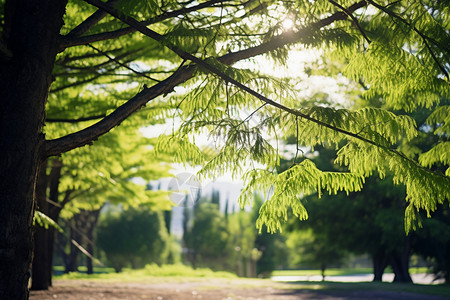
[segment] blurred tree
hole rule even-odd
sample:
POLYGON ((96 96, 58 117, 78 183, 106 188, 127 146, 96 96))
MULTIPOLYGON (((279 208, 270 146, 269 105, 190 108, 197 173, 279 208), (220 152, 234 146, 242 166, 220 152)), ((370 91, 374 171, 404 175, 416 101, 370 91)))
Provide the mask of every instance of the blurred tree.
MULTIPOLYGON (((373 176, 366 179, 365 185, 360 192, 350 193, 338 192, 334 195, 323 195, 319 198, 315 195, 305 197, 303 201, 309 214, 308 220, 294 225, 302 230, 311 229, 313 234, 308 238, 310 247, 305 247, 303 251, 313 251, 307 254, 309 260, 323 266, 338 262, 344 258, 346 251, 358 254, 370 254, 373 260, 374 272, 374 281, 381 281, 382 275, 386 267, 390 264, 395 274, 394 281, 403 282, 412 282, 409 273, 409 258, 411 254, 410 236, 405 236, 404 225, 404 211, 405 207, 404 196, 404 187, 393 185, 391 177, 383 180, 373 176)), ((317 156, 313 159, 319 167, 326 169, 341 168, 332 164, 336 154, 335 150, 325 147, 318 147, 316 150, 317 156)))
POLYGON ((194 210, 191 226, 185 235, 186 242, 189 250, 188 257, 193 267, 206 266, 216 269, 222 269, 224 268, 227 252, 227 244, 228 234, 223 214, 221 213, 217 204, 204 201, 199 201, 194 210))
POLYGON ((447 284, 450 284, 450 212, 448 207, 440 207, 434 214, 432 219, 423 219, 423 227, 415 233, 416 239, 413 240, 412 247, 415 252, 423 256, 428 262, 431 270, 435 275, 437 279, 444 279, 447 284))
MULTIPOLYGON (((279 267, 286 266, 288 263, 289 251, 286 245, 286 238, 284 234, 279 232, 277 233, 269 233, 264 225, 259 231, 254 228, 256 232, 256 236, 253 247, 259 250, 262 256, 256 261, 256 274, 259 276, 264 277, 269 275, 271 271, 275 270, 279 267)), ((261 196, 255 193, 252 206, 251 219, 251 224, 247 225, 253 227, 259 215, 259 210, 262 206, 263 200, 261 196)))
POLYGON ((158 212, 153 212, 143 206, 138 209, 131 208, 122 212, 118 215, 107 214, 100 221, 97 233, 97 244, 104 252, 110 263, 118 273, 123 267, 130 266, 133 268, 138 268, 150 263, 154 263, 161 264, 165 262, 168 254, 169 241, 169 237, 164 224, 162 213, 158 212))
POLYGON ((262 253, 256 246, 255 242, 257 234, 253 217, 249 212, 241 211, 228 215, 227 229, 229 233, 227 244, 227 259, 231 270, 235 271, 238 276, 245 277, 257 277, 257 263, 261 257, 262 253))
POLYGON ((306 226, 306 228, 298 229, 288 234, 287 244, 290 250, 289 254, 290 262, 290 267, 301 268, 321 269, 322 280, 325 280, 325 272, 328 267, 336 267, 345 261, 347 253, 340 245, 330 242, 328 236, 313 231, 315 230, 306 226))

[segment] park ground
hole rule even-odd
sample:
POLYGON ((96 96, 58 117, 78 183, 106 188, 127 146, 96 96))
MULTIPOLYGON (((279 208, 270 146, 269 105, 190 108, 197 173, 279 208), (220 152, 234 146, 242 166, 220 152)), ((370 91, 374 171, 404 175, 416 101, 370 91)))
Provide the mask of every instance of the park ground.
POLYGON ((212 278, 154 278, 150 280, 139 280, 135 282, 122 282, 107 280, 61 279, 54 280, 54 286, 47 291, 32 291, 30 300, 39 300, 61 299, 68 300, 122 300, 153 299, 157 300, 178 299, 230 300, 235 299, 243 299, 254 300, 261 299, 286 300, 303 299, 326 300, 361 299, 400 300, 415 300, 424 299, 437 300, 450 299, 449 286, 411 285, 383 283, 369 283, 307 282, 285 283, 275 282, 269 279, 212 278))

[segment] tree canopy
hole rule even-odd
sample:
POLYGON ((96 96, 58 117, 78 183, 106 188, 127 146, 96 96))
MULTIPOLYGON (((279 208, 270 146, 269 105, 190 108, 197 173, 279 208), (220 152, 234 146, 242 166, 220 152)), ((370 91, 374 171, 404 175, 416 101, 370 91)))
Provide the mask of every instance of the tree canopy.
POLYGON ((412 228, 419 209, 429 214, 450 197, 449 106, 444 104, 449 97, 449 6, 447 1, 427 0, 418 1, 352 0, 288 1, 223 0, 195 1, 116 0, 28 1, 2 0, 0 4, 0 97, 2 105, 0 112, 0 194, 2 198, 0 271, 0 295, 20 299, 27 298, 26 286, 31 258, 31 225, 36 177, 43 160, 92 143, 121 123, 150 124, 168 119, 175 125, 171 134, 161 138, 157 150, 172 150, 177 161, 204 165, 200 175, 215 176, 223 172, 244 173, 247 185, 241 197, 242 204, 248 203, 256 190, 264 190, 268 199, 260 210, 259 225, 266 224, 269 230, 279 229, 290 208, 298 218, 305 219, 307 213, 299 197, 312 192, 359 191, 365 178, 376 172, 382 177, 389 171, 393 173, 395 183, 406 186, 406 229, 412 228), (254 56, 267 55, 275 64, 284 65, 291 49, 311 49, 319 51, 325 57, 339 58, 345 66, 335 72, 362 86, 356 97, 378 99, 378 104, 357 109, 325 105, 308 98, 287 80, 263 73, 248 64, 254 56), (347 167, 349 171, 335 172, 322 171, 309 159, 297 160, 302 146, 312 147, 325 143, 339 147, 337 162, 347 167), (436 137, 435 145, 425 152, 403 150, 419 134, 415 121, 403 113, 416 111, 423 108, 432 110, 427 127, 436 137), (276 171, 281 156, 277 141, 295 136, 297 148, 292 166, 281 174, 276 171), (207 132, 216 138, 216 154, 206 156, 194 141, 198 132, 207 132), (50 122, 65 123, 64 130, 52 131, 50 122))

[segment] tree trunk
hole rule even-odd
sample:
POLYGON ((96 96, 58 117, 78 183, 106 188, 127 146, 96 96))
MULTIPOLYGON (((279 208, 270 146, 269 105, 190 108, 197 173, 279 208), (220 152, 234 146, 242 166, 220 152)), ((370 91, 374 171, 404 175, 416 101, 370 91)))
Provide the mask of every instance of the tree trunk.
POLYGON ((412 279, 409 273, 409 257, 410 259, 409 250, 409 242, 406 242, 401 252, 394 253, 390 255, 390 264, 394 272, 394 282, 412 283, 412 279))
POLYGON ((93 274, 93 262, 92 258, 94 255, 94 231, 98 222, 98 218, 100 213, 100 209, 96 209, 98 210, 89 211, 85 212, 88 214, 88 222, 86 223, 87 227, 86 234, 87 241, 86 242, 86 248, 88 252, 91 256, 87 256, 87 274, 93 274))
POLYGON ((172 215, 172 211, 170 210, 166 210, 168 211, 164 211, 164 219, 167 232, 170 236, 171 232, 171 225, 172 215))
MULTIPOLYGON (((35 234, 34 251, 34 256, 32 268, 32 290, 47 290, 52 284, 53 262, 53 258, 55 238, 55 228, 51 226, 47 229, 37 226, 35 234)), ((36 189, 36 200, 38 209, 54 221, 58 222, 60 212, 63 206, 67 201, 65 197, 62 204, 58 202, 58 189, 62 165, 59 159, 53 159, 51 170, 49 175, 46 174, 47 164, 46 160, 39 174, 36 189), (50 187, 49 197, 51 204, 47 201, 47 188, 50 187), (58 207, 54 205, 59 204, 58 207)))
POLYGON ((0 193, 1 202, 0 225, 0 299, 27 299, 33 248, 32 227, 35 185, 40 163, 45 159, 45 153, 43 148, 44 136, 41 131, 45 116, 45 104, 52 79, 51 74, 58 47, 59 32, 61 27, 66 1, 44 0, 37 1, 25 0, 7 0, 5 4, 5 14, 3 35, 2 39, 14 56, 0 63, 0 99, 1 103, 0 116, 0 193))
POLYGON ((372 256, 373 263, 373 269, 374 277, 373 281, 376 282, 380 282, 382 281, 382 277, 386 268, 388 264, 387 256, 383 253, 377 253, 372 256))
POLYGON ((78 255, 79 251, 77 247, 75 245, 73 241, 77 242, 78 244, 80 241, 80 236, 76 230, 76 214, 73 218, 73 223, 75 223, 70 226, 70 240, 69 238, 70 246, 70 252, 68 256, 67 264, 65 270, 66 273, 71 272, 77 272, 78 270, 78 255))
POLYGON ((326 266, 327 265, 323 264, 321 266, 321 271, 322 281, 325 281, 325 274, 326 266))
MULTIPOLYGON (((48 272, 49 259, 48 246, 49 233, 47 228, 37 225, 34 237, 34 256, 32 266, 32 281, 31 290, 47 290, 50 284, 50 278, 48 272)), ((37 209, 48 216, 47 188, 48 178, 46 173, 47 165, 47 160, 41 164, 40 170, 38 175, 36 189, 36 199, 37 209)))
MULTIPOLYGON (((60 203, 59 198, 59 186, 61 175, 62 163, 59 158, 55 158, 52 163, 52 167, 49 176, 49 198, 52 202, 49 204, 48 211, 48 215, 54 222, 58 223, 60 213, 64 206, 70 201, 70 197, 71 191, 66 191, 64 199, 60 203)), ((47 270, 49 278, 49 286, 52 286, 53 264, 55 243, 56 239, 56 232, 55 228, 51 227, 48 234, 49 236, 47 247, 48 247, 49 259, 49 265, 47 266, 47 270)))
MULTIPOLYGON (((91 257, 87 257, 86 259, 88 260, 86 261, 87 267, 87 274, 91 275, 94 274, 93 267, 93 261, 91 257)), ((90 253, 93 257, 94 253, 94 248, 92 243, 88 243, 86 248, 87 248, 88 253, 90 253)))

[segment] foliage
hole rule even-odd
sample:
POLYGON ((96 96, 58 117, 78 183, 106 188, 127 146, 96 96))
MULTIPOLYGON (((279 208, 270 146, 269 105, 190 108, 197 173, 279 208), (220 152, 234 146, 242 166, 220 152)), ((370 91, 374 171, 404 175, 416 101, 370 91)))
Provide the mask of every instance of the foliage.
POLYGON ((229 234, 226 227, 224 216, 219 210, 218 204, 205 202, 203 203, 197 203, 194 210, 191 225, 185 233, 185 240, 188 251, 188 258, 194 268, 198 267, 210 267, 214 269, 224 269, 225 262, 225 258, 227 254, 227 242, 229 234))
POLYGON ((48 229, 50 226, 55 228, 60 232, 62 232, 63 231, 61 227, 53 220, 46 215, 41 212, 37 210, 36 209, 33 220, 34 224, 32 225, 36 225, 36 223, 40 226, 46 228, 44 229, 48 229))
MULTIPOLYGON (((268 233, 264 227, 257 232, 254 227, 253 230, 257 233, 254 243, 254 247, 260 251, 261 256, 256 263, 256 274, 259 276, 265 276, 272 271, 290 265, 289 260, 290 252, 286 244, 286 235, 279 233, 268 233)), ((247 227, 253 227, 258 217, 260 209, 264 200, 259 195, 255 194, 254 197, 251 215, 251 222, 247 227)), ((292 252, 296 253, 299 249, 293 249, 292 252)))
MULTIPOLYGON (((395 280, 408 280, 409 276, 401 272, 408 272, 409 251, 404 252, 405 247, 409 249, 410 237, 405 237, 403 224, 404 196, 404 190, 400 187, 392 184, 392 177, 381 181, 376 175, 366 179, 366 183, 360 192, 346 194, 340 191, 335 195, 324 195, 320 198, 316 195, 311 195, 304 198, 305 207, 310 212, 310 217, 305 223, 292 222, 295 233, 289 240, 290 248, 297 247, 303 250, 296 260, 301 263, 311 263, 323 268, 341 262, 348 253, 361 254, 369 254, 373 260, 375 279, 380 279, 387 265, 392 265, 396 276, 395 280), (404 256, 407 265, 402 264, 404 256)), ((333 148, 321 147, 316 149, 317 155, 314 159, 317 163, 329 169, 339 168, 330 164, 336 154, 333 148)))
POLYGON ((423 228, 417 232, 417 237, 413 245, 414 250, 423 256, 428 261, 430 269, 437 278, 443 278, 446 283, 450 283, 450 258, 448 254, 450 250, 450 218, 448 208, 442 207, 434 214, 432 219, 425 219, 423 222, 423 228))
POLYGON ((256 241, 257 233, 254 227, 254 221, 251 214, 245 211, 241 211, 228 215, 227 228, 229 233, 227 258, 229 262, 230 267, 235 270, 239 277, 256 277, 257 273, 257 264, 263 253, 257 246, 256 241))
MULTIPOLYGON (((61 34, 66 35, 62 52, 57 57, 54 72, 56 79, 52 86, 47 107, 48 121, 95 116, 100 119, 119 108, 138 90, 145 94, 144 84, 156 86, 168 74, 187 72, 193 67, 177 68, 182 61, 191 60, 201 68, 195 75, 195 79, 181 84, 187 92, 155 100, 124 123, 132 124, 157 123, 172 115, 182 121, 179 129, 174 128, 172 136, 161 138, 158 150, 173 149, 177 161, 204 164, 201 174, 213 176, 229 171, 236 175, 245 171, 247 186, 241 199, 244 206, 254 190, 275 188, 270 200, 263 205, 258 226, 265 224, 270 231, 279 229, 289 206, 300 219, 307 218, 306 210, 297 198, 301 195, 314 192, 359 191, 365 178, 376 172, 382 177, 389 172, 393 172, 395 182, 406 186, 408 207, 406 211, 407 230, 413 227, 418 210, 424 210, 429 214, 449 196, 449 177, 429 168, 437 162, 449 166, 446 153, 447 120, 439 103, 450 94, 447 62, 449 58, 446 7, 435 2, 400 1, 386 7, 384 2, 371 1, 356 3, 350 1, 309 3, 297 2, 293 6, 281 1, 239 4, 228 1, 217 6, 208 3, 195 5, 184 13, 182 4, 170 1, 164 3, 142 2, 117 3, 107 16, 91 27, 84 38, 92 43, 83 42, 74 28, 82 19, 80 12, 92 12, 94 8, 81 1, 69 2, 61 34), (383 108, 340 109, 305 103, 305 99, 287 82, 248 68, 229 66, 225 56, 233 62, 266 52, 276 62, 284 63, 291 43, 322 51, 326 57, 339 57, 347 66, 336 71, 367 87, 360 97, 369 98, 379 95, 383 108), (349 172, 321 172, 310 161, 304 161, 279 174, 273 171, 281 156, 269 140, 295 135, 298 145, 315 146, 326 142, 335 145, 345 144, 338 153, 337 162, 348 167, 349 172), (401 111, 414 111, 423 107, 437 110, 427 122, 438 125, 435 134, 441 136, 441 142, 418 158, 403 154, 398 144, 410 141, 418 134, 412 118, 385 110, 391 108, 401 111), (217 146, 217 155, 210 160, 194 145, 192 132, 208 132, 224 141, 217 146), (131 22, 132 18, 150 20, 151 28, 146 31, 131 22), (294 28, 286 31, 282 29, 283 15, 294 22, 294 28), (128 36, 119 35, 121 25, 119 19, 132 27, 128 36), (265 172, 253 169, 249 161, 261 164, 267 168, 265 172), (331 12, 330 25, 316 21, 331 12), (112 32, 115 39, 93 37, 112 32), (309 182, 303 185, 293 184, 298 181, 309 182), (240 51, 247 51, 253 54, 242 55, 240 51)), ((85 122, 68 123, 56 132, 49 123, 45 130, 50 139, 95 126, 93 119, 85 122)), ((99 7, 98 1, 86 1, 99 7)))
POLYGON ((194 267, 203 266, 235 272, 239 277, 249 277, 266 276, 273 270, 282 265, 287 265, 287 250, 284 237, 281 233, 271 234, 264 232, 260 232, 254 227, 262 201, 261 197, 255 195, 255 205, 251 211, 242 210, 235 212, 227 213, 219 211, 220 199, 220 192, 213 190, 211 197, 199 198, 193 207, 185 207, 183 216, 184 230, 183 239, 188 253, 187 258, 194 267))
POLYGON ((101 222, 98 228, 97 239, 97 244, 105 253, 108 260, 118 273, 124 267, 129 266, 136 268, 142 267, 146 264, 152 262, 160 264, 164 263, 168 255, 168 251, 169 237, 163 222, 162 214, 158 212, 153 212, 141 206, 138 210, 134 209, 130 209, 122 212, 117 216, 111 215, 106 215, 105 219, 101 222))
MULTIPOLYGON (((177 161, 204 165, 201 175, 214 176, 230 170, 235 176, 244 171, 247 185, 241 200, 244 206, 254 190, 264 189, 271 198, 262 206, 259 226, 266 224, 270 231, 279 229, 289 206, 300 219, 307 218, 306 210, 298 199, 300 195, 315 192, 359 191, 365 178, 376 172, 381 177, 393 171, 395 182, 407 186, 406 229, 413 228, 418 210, 425 210, 428 215, 449 197, 449 178, 430 167, 437 163, 449 164, 446 155, 446 120, 438 105, 450 94, 447 62, 449 58, 446 7, 433 1, 419 2, 400 1, 387 6, 382 2, 321 1, 313 4, 298 2, 293 6, 281 1, 239 4, 228 1, 217 6, 212 3, 198 4, 184 12, 180 3, 170 1, 166 3, 120 3, 108 10, 109 15, 90 28, 86 40, 107 32, 120 31, 120 20, 132 27, 129 37, 115 35, 114 42, 98 39, 95 45, 71 39, 75 24, 80 21, 80 10, 92 11, 92 7, 82 2, 69 3, 62 33, 67 34, 65 50, 58 56, 54 70, 56 78, 48 104, 48 114, 64 118, 78 118, 77 114, 103 116, 118 109, 138 89, 139 95, 149 93, 142 84, 150 84, 156 88, 161 80, 170 81, 164 74, 195 74, 195 79, 175 84, 183 86, 185 91, 163 99, 158 98, 125 122, 133 124, 156 123, 169 116, 182 121, 170 137, 162 137, 157 148, 161 151, 172 150, 177 161), (364 99, 379 97, 383 107, 366 107, 358 109, 339 109, 317 105, 306 99, 287 81, 264 74, 249 67, 229 66, 239 60, 266 53, 278 63, 284 63, 292 43, 322 51, 325 57, 338 57, 346 66, 335 71, 361 84, 368 90, 359 92, 364 99), (279 174, 274 171, 281 156, 271 140, 295 135, 298 145, 314 146, 326 143, 342 146, 338 153, 337 162, 348 167, 349 172, 322 172, 309 161, 304 161, 279 174), (435 134, 442 137, 435 147, 418 158, 405 155, 399 145, 413 139, 418 133, 413 119, 401 114, 401 110, 411 112, 422 108, 436 109, 436 113, 427 122, 438 125, 435 134), (207 131, 219 139, 216 156, 209 158, 195 145, 192 133, 207 131), (288 16, 295 26, 287 31, 282 28, 283 16, 288 16), (151 29, 140 28, 134 20, 150 19, 151 29), (263 164, 267 171, 254 170, 253 163, 263 164), (197 64, 180 68, 179 64, 187 60, 197 64), (72 111, 65 107, 81 107, 89 109, 72 111), (68 99, 64 105, 56 99, 68 99), (82 105, 93 101, 97 104, 90 106, 82 105), (397 109, 397 114, 386 109, 397 109), (310 184, 292 184, 299 181, 310 184), (267 192, 273 187, 274 193, 267 192)), ((89 122, 85 125, 77 124, 68 126, 56 136, 76 131, 86 126, 96 128, 89 122)), ((103 7, 98 1, 90 0, 91 5, 103 7)), ((146 101, 166 92, 151 95, 146 101)))
MULTIPOLYGON (((323 276, 330 267, 337 267, 341 265, 347 257, 347 251, 339 245, 329 241, 329 237, 319 233, 313 232, 310 227, 309 229, 298 230, 288 235, 287 245, 289 248, 289 253, 290 267, 297 268, 303 268, 320 269, 323 276)), ((330 272, 326 273, 330 276, 330 272)))

